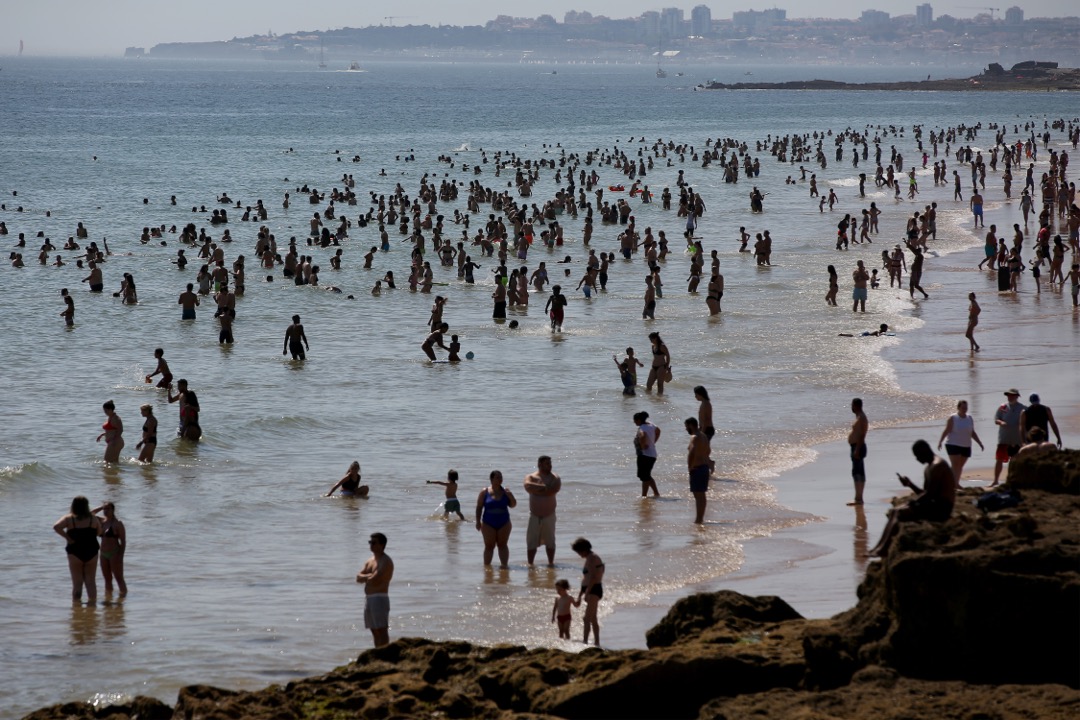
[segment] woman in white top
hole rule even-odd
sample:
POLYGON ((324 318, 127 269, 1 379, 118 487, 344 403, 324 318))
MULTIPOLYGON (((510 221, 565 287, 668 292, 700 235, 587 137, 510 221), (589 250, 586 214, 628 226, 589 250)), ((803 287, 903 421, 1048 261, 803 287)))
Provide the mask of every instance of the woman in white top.
POLYGON ((943 443, 950 460, 954 476, 958 486, 960 481, 963 468, 971 454, 972 439, 979 444, 981 450, 986 449, 975 431, 973 418, 967 414, 968 404, 967 400, 960 400, 957 405, 957 412, 949 418, 938 444, 939 451, 943 443))
POLYGON ((637 452, 637 475, 642 484, 642 492, 641 497, 646 497, 650 488, 655 497, 659 497, 658 488, 652 474, 652 470, 657 460, 658 455, 655 442, 660 438, 661 430, 648 421, 649 414, 643 411, 635 414, 633 419, 637 428, 634 442, 637 452))

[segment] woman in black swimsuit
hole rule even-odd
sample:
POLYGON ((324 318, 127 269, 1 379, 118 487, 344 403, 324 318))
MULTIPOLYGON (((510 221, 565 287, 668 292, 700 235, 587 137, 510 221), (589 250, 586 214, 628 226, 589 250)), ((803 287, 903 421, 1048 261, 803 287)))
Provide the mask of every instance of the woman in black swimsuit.
POLYGON ((583 642, 587 644, 591 628, 593 633, 595 645, 599 646, 599 628, 597 616, 598 603, 603 598, 603 589, 602 582, 605 570, 603 561, 597 554, 593 552, 591 543, 586 538, 577 538, 572 545, 572 550, 585 560, 582 583, 578 597, 579 604, 583 599, 586 605, 583 619, 584 625, 584 637, 583 642))
POLYGON ((153 406, 149 404, 143 404, 140 409, 142 415, 145 419, 142 429, 142 437, 135 449, 141 449, 138 461, 148 463, 153 462, 155 452, 157 444, 157 428, 158 422, 153 413, 153 406))
POLYGON ((97 538, 102 534, 101 522, 91 513, 88 499, 83 496, 75 496, 70 507, 70 513, 62 517, 53 527, 54 531, 65 539, 67 544, 68 562, 73 586, 72 597, 75 602, 81 601, 82 591, 84 584, 87 591, 88 602, 92 604, 96 601, 96 576, 99 547, 97 538))
POLYGON ((669 380, 667 376, 670 370, 670 355, 658 332, 654 332, 649 334, 653 358, 647 382, 647 390, 651 391, 654 383, 658 385, 658 393, 663 394, 664 383, 669 380))
POLYGON ((100 563, 105 584, 105 593, 107 597, 113 593, 113 579, 115 578, 120 597, 127 596, 127 588, 124 576, 123 562, 126 549, 126 531, 123 523, 115 515, 115 505, 111 502, 105 502, 99 507, 91 511, 96 515, 99 511, 104 513, 104 519, 98 518, 102 528, 100 556, 100 563))

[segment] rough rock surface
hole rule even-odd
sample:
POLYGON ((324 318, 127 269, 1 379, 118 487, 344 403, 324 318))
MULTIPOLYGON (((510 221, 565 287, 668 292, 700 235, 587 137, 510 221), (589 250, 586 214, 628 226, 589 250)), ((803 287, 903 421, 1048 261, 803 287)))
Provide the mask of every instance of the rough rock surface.
POLYGON ((991 720, 1080 717, 1080 498, 1077 481, 1080 451, 1023 456, 1010 464, 1009 486, 1021 488, 1024 500, 1018 507, 987 514, 973 507, 978 491, 963 491, 952 519, 943 524, 913 523, 901 529, 887 557, 869 568, 855 607, 829 620, 804 620, 778 597, 751 598, 728 591, 681 599, 647 635, 649 650, 565 652, 512 646, 481 647, 462 642, 439 643, 413 638, 363 653, 357 660, 328 674, 254 692, 232 691, 201 685, 182 688, 174 708, 148 697, 96 710, 83 702, 58 705, 29 714, 26 720, 235 720, 311 720, 419 718, 798 718, 804 720, 883 718, 945 718, 991 720))
POLYGON ((1020 70, 1015 68, 1009 71, 1000 73, 985 72, 980 75, 967 78, 928 80, 911 82, 855 83, 815 79, 811 80, 774 83, 744 82, 727 84, 714 81, 698 87, 709 90, 825 90, 924 91, 1045 91, 1080 90, 1080 69, 1062 68, 1033 68, 1020 70))

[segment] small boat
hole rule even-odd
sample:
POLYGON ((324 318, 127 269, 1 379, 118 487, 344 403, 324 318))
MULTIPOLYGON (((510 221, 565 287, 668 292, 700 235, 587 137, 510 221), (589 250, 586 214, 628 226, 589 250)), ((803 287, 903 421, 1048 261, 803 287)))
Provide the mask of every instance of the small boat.
POLYGON ((359 63, 354 61, 349 64, 348 71, 351 72, 364 72, 359 63))
POLYGON ((658 66, 658 68, 656 72, 656 77, 659 78, 666 78, 667 76, 667 72, 662 69, 662 68, 658 66))

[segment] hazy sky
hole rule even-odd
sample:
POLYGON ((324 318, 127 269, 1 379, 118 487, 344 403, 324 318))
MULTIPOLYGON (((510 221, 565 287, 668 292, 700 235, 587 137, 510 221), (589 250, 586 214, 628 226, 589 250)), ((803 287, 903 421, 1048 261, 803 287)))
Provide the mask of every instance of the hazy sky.
MULTIPOLYGON (((82 3, 78 0, 0 0, 0 56, 14 55, 22 38, 28 55, 121 55, 126 46, 150 47, 160 42, 221 40, 271 31, 281 34, 294 31, 387 24, 437 24, 459 25, 482 24, 501 13, 530 18, 547 12, 561 22, 566 10, 579 10, 621 19, 665 7, 681 7, 687 15, 700 1, 651 3, 647 0, 527 0, 510 3, 498 0, 397 0, 393 3, 355 2, 309 4, 299 0, 109 0, 82 3), (385 17, 391 12, 398 16, 392 21, 385 17)), ((897 15, 912 13, 921 0, 864 0, 854 3, 841 0, 779 0, 761 3, 744 0, 705 1, 715 18, 730 18, 732 11, 776 7, 787 9, 789 18, 816 17, 857 17, 863 9, 878 9, 897 15)), ((1057 17, 1080 14, 1075 0, 1024 0, 1020 5, 1028 17, 1057 17)), ((969 18, 982 11, 977 1, 959 0, 954 5, 931 1, 936 16, 946 14, 969 18)), ((1001 3, 1002 12, 1011 5, 1001 3)))

